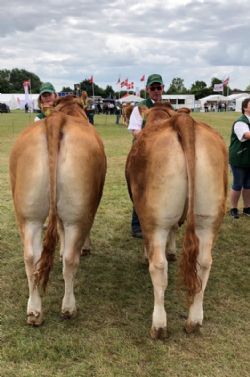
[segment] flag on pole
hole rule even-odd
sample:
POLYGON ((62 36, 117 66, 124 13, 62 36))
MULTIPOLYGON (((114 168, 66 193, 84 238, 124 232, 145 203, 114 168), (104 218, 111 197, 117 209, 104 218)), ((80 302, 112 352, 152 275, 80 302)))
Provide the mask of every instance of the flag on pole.
POLYGON ((30 80, 27 80, 23 81, 23 86, 25 89, 25 87, 29 88, 30 86, 30 80))
POLYGON ((145 81, 145 74, 143 74, 140 79, 141 82, 145 81))
POLYGON ((214 84, 213 89, 214 92, 223 92, 223 83, 218 83, 220 84, 214 84))
POLYGON ((89 80, 89 83, 92 84, 94 83, 93 75, 92 75, 89 80))
POLYGON ((229 81, 229 77, 228 77, 223 81, 223 85, 226 86, 228 85, 229 81))
POLYGON ((124 80, 120 83, 121 87, 122 87, 126 86, 127 88, 128 82, 128 78, 124 80))

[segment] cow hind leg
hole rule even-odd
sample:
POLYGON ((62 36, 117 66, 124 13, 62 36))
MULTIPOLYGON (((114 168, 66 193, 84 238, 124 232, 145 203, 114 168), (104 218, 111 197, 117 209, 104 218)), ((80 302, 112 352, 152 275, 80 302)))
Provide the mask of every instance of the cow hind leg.
POLYGON ((85 238, 82 231, 81 226, 77 225, 73 225, 64 227, 65 235, 65 239, 63 257, 63 274, 65 285, 65 291, 62 303, 62 316, 67 319, 75 316, 76 312, 76 304, 74 292, 74 279, 80 260, 81 249, 83 242, 85 238))
POLYGON ((42 304, 40 295, 39 288, 35 282, 35 276, 38 266, 37 262, 39 261, 41 255, 42 249, 42 223, 35 222, 37 223, 26 221, 22 227, 22 235, 24 246, 24 256, 25 268, 28 281, 29 293, 29 297, 27 307, 27 323, 31 325, 38 326, 42 324, 43 320, 42 304))
POLYGON ((168 237, 166 249, 166 255, 168 262, 172 262, 176 261, 176 233, 178 229, 178 224, 175 224, 170 230, 168 237))
POLYGON ((149 259, 149 271, 150 273, 154 291, 154 307, 152 319, 152 325, 150 334, 153 339, 165 338, 167 330, 167 319, 166 312, 164 306, 164 299, 165 291, 167 287, 167 262, 165 252, 167 236, 167 231, 162 231, 154 234, 150 241, 147 244, 147 251, 149 259))
POLYGON ((197 229, 196 233, 199 239, 199 253, 197 259, 197 273, 200 279, 201 283, 201 290, 195 295, 192 303, 189 308, 188 318, 185 325, 185 329, 188 334, 195 331, 202 325, 203 319, 203 302, 204 294, 211 268, 212 262, 212 256, 211 251, 214 237, 212 231, 208 229, 197 229))

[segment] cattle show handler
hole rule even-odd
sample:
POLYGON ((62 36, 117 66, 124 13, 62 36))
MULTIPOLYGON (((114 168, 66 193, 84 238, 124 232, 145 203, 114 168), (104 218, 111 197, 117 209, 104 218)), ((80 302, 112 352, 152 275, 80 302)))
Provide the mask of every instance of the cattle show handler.
POLYGON ((54 107, 54 103, 57 98, 57 94, 55 89, 53 85, 51 83, 47 82, 41 85, 40 91, 38 99, 38 104, 39 108, 41 111, 41 113, 37 114, 34 120, 35 121, 39 121, 43 119, 50 114, 53 107, 54 107))
POLYGON ((250 216, 250 97, 243 100, 242 105, 242 115, 234 123, 232 129, 230 146, 229 147, 229 160, 233 176, 233 182, 231 192, 231 204, 230 215, 235 219, 239 219, 238 202, 242 192, 243 204, 243 215, 250 216))
MULTIPOLYGON (((132 134, 135 140, 144 126, 144 120, 139 111, 139 107, 144 106, 142 107, 153 108, 154 104, 162 100, 162 95, 164 90, 164 86, 163 81, 161 75, 157 74, 152 74, 148 76, 146 87, 146 91, 149 98, 140 102, 138 106, 135 106, 132 112, 130 117, 128 129, 132 134)), ((131 225, 132 231, 132 236, 136 238, 143 238, 140 223, 136 212, 133 206, 131 225)))

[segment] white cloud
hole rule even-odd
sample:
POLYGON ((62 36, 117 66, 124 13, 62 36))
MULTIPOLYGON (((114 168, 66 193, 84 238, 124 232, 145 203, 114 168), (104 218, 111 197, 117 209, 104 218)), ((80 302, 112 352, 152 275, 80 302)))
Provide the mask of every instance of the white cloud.
POLYGON ((245 89, 250 83, 249 17, 250 7, 248 0, 164 0, 147 0, 136 2, 129 0, 82 0, 75 2, 68 0, 49 0, 45 3, 28 0, 2 0, 0 6, 0 69, 23 68, 38 75, 42 81, 52 81, 58 90, 65 86, 69 86, 93 75, 97 84, 101 86, 114 85, 119 75, 138 83, 142 74, 162 73, 167 87, 174 77, 182 77, 187 88, 196 80, 203 80, 209 85, 213 77, 223 78, 230 75, 230 86, 245 89))

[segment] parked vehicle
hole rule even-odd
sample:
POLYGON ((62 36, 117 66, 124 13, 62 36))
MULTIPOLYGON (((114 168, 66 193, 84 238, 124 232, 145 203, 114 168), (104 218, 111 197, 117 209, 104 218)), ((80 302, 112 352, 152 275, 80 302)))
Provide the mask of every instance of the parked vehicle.
POLYGON ((0 103, 0 113, 10 113, 10 109, 9 106, 3 103, 0 103))

